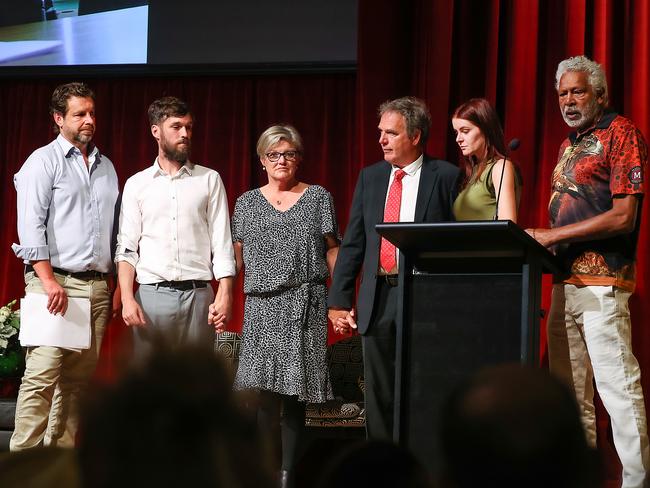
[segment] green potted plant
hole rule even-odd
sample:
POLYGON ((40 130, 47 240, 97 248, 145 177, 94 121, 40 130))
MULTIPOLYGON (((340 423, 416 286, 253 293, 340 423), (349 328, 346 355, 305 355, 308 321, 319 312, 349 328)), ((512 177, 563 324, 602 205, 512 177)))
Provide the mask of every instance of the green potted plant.
POLYGON ((13 301, 0 308, 0 397, 15 396, 21 378, 25 367, 24 353, 18 338, 20 326, 20 310, 13 310, 17 300, 13 301))

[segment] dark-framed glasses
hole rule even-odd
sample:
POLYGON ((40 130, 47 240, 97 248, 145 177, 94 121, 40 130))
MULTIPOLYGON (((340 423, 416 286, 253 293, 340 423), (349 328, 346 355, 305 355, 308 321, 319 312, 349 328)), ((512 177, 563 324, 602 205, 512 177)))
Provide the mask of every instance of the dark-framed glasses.
POLYGON ((284 157, 285 161, 291 161, 291 162, 295 161, 300 153, 299 151, 292 150, 290 151, 281 152, 273 151, 269 152, 265 154, 268 160, 272 162, 276 162, 281 158, 279 157, 284 157))

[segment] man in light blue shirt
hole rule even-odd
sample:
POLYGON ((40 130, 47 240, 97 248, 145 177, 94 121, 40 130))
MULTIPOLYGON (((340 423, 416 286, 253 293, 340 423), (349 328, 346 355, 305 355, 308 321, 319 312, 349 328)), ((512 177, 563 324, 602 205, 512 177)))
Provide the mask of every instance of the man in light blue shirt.
POLYGON ((78 351, 49 346, 28 347, 26 354, 26 370, 21 383, 16 410, 15 429, 10 444, 11 450, 21 450, 42 445, 73 447, 77 426, 77 406, 79 393, 94 371, 104 330, 110 317, 110 292, 107 273, 112 273, 111 244, 116 203, 119 191, 116 172, 110 160, 99 152, 92 142, 95 129, 94 94, 84 83, 69 83, 56 88, 52 96, 50 111, 59 134, 51 143, 34 151, 14 177, 17 192, 18 232, 20 243, 12 246, 15 254, 25 262, 26 292, 47 294, 47 310, 53 314, 65 314, 69 297, 81 297, 91 299, 91 344, 89 349, 78 351))

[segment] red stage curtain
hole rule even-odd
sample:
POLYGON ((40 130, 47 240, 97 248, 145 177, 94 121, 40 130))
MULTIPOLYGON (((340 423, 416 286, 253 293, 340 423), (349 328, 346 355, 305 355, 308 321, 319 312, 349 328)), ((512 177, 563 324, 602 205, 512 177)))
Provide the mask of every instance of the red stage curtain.
MULTIPOLYGON (((501 116, 507 138, 519 137, 521 145, 514 157, 524 174, 524 186, 520 212, 521 227, 548 226, 547 206, 550 193, 550 180, 560 144, 568 130, 560 116, 554 84, 557 63, 568 56, 585 54, 601 63, 607 72, 611 106, 637 123, 646 138, 650 138, 650 8, 648 0, 495 0, 482 2, 470 0, 359 0, 359 58, 357 88, 359 160, 366 163, 379 158, 373 110, 384 99, 410 94, 424 98, 431 109, 434 127, 428 144, 428 153, 457 162, 458 154, 450 128, 449 115, 462 102, 472 97, 485 97, 495 104, 501 116)), ((643 222, 639 241, 637 290, 631 301, 634 349, 644 374, 643 383, 647 399, 650 394, 650 294, 647 277, 650 270, 648 225, 643 222)), ((607 460, 608 478, 619 475, 614 452, 607 438, 607 420, 601 408, 599 415, 599 442, 607 460)), ((544 292, 544 307, 550 305, 550 287, 547 281, 544 292)), ((643 207, 644 222, 650 211, 646 197, 643 207)))
MULTIPOLYGON (((299 175, 305 182, 321 184, 333 194, 341 224, 347 217, 350 188, 354 187, 356 172, 352 170, 354 139, 354 74, 349 74, 256 77, 135 78, 85 79, 95 91, 97 98, 97 145, 115 164, 121 185, 134 173, 151 165, 157 153, 157 147, 151 135, 146 112, 150 101, 165 95, 176 95, 188 101, 195 116, 192 160, 218 170, 224 181, 232 210, 236 198, 245 191, 267 182, 255 152, 257 137, 270 124, 282 122, 294 124, 303 137, 305 153, 299 175)), ((0 169, 1 187, 0 210, 4 218, 0 233, 0 298, 2 304, 23 294, 22 265, 10 250, 11 242, 17 242, 15 199, 12 178, 30 153, 53 138, 48 110, 49 98, 54 87, 66 79, 22 80, 0 80, 0 169)), ((120 320, 115 320, 105 339, 98 375, 104 379, 112 376, 124 327, 120 320)), ((244 302, 240 293, 235 301, 235 318, 230 326, 234 330, 240 330, 244 302)))

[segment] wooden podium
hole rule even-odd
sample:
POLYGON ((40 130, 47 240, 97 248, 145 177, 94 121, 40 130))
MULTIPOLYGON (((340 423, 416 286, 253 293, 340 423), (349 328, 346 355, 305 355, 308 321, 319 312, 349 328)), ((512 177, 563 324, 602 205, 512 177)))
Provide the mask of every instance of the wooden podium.
POLYGON ((396 245, 400 251, 400 261, 396 367, 394 440, 410 448, 433 474, 438 474, 440 468, 439 429, 441 409, 448 394, 461 381, 484 366, 513 362, 536 366, 539 361, 539 332, 542 272, 559 272, 559 266, 554 256, 511 221, 472 221, 447 223, 402 223, 380 224, 376 226, 378 233, 396 245))

